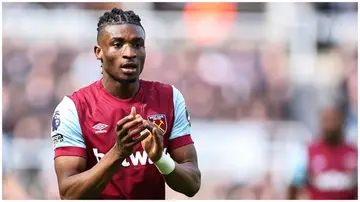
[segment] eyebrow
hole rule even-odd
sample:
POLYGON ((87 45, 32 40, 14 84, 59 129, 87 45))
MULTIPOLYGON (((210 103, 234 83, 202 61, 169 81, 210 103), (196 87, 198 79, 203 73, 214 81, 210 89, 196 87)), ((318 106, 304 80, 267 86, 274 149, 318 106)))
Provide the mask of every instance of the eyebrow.
MULTIPOLYGON (((125 41, 125 38, 123 37, 113 37, 112 36, 111 41, 125 41)), ((141 37, 133 37, 135 38, 131 38, 130 41, 143 41, 145 40, 141 37)))

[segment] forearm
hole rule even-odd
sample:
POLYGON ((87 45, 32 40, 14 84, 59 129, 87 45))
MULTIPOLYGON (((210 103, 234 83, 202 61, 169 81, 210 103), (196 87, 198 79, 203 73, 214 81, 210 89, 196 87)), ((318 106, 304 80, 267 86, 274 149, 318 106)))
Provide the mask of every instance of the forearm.
POLYGON ((201 174, 198 168, 191 162, 188 162, 180 164, 176 164, 174 171, 167 175, 164 175, 167 184, 174 190, 184 194, 189 197, 193 197, 198 191, 200 189, 201 179, 201 174))
POLYGON ((110 150, 94 167, 89 170, 75 175, 70 176, 65 179, 59 184, 60 190, 60 194, 62 199, 94 199, 100 196, 100 195, 118 169, 121 164, 121 159, 119 159, 113 150, 110 150))

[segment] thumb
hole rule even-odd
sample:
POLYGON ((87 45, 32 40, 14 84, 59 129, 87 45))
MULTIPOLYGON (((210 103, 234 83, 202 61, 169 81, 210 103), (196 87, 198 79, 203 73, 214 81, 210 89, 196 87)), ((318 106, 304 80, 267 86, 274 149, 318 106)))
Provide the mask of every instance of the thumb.
POLYGON ((156 129, 157 129, 155 125, 152 130, 152 133, 155 138, 157 135, 156 129))
POLYGON ((130 116, 131 114, 134 118, 136 115, 136 108, 133 106, 131 109, 130 116))

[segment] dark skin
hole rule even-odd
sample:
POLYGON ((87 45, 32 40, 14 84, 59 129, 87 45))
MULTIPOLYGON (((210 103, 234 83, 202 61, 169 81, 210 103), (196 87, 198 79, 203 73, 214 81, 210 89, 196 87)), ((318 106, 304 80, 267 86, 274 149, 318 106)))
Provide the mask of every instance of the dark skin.
MULTIPOLYGON (((61 199, 94 199, 100 196, 102 192, 121 165, 121 162, 134 151, 134 146, 140 143, 142 144, 150 159, 154 162, 158 161, 163 151, 163 143, 161 131, 151 123, 145 120, 132 108, 130 115, 124 118, 117 123, 116 132, 117 140, 115 144, 95 166, 86 171, 87 160, 85 158, 72 156, 60 156, 55 159, 55 168, 58 180, 61 199), (144 129, 149 129, 146 133, 134 140, 132 139, 144 129), (129 129, 140 127, 133 131, 129 129)), ((94 51, 97 58, 102 61, 103 73, 103 77, 102 81, 105 89, 112 95, 121 99, 125 99, 134 97, 139 89, 139 77, 143 69, 146 55, 144 46, 145 38, 145 32, 140 26, 128 24, 120 25, 109 25, 103 28, 98 38, 98 46, 94 46, 94 51), (134 63, 137 68, 130 72, 123 69, 124 64, 134 63)), ((198 167, 196 150, 193 143, 170 151, 170 154, 176 163, 175 170, 168 175, 164 176, 167 184, 174 190, 184 194, 190 197, 194 196, 200 188, 201 180, 201 175, 198 167)))
MULTIPOLYGON (((342 144, 343 142, 343 138, 342 129, 344 121, 344 117, 343 113, 339 110, 334 108, 330 108, 325 110, 321 113, 320 121, 322 129, 322 137, 328 145, 332 147, 336 147, 342 144)), ((299 194, 301 190, 295 186, 291 185, 288 189, 288 198, 291 200, 297 199, 298 195, 299 194)))

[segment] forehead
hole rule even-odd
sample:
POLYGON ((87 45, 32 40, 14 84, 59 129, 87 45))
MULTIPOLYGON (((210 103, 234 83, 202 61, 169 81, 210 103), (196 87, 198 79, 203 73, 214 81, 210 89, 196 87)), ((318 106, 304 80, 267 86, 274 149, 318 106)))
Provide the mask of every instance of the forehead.
POLYGON ((111 39, 112 38, 124 38, 125 40, 129 40, 133 38, 141 38, 145 39, 145 33, 143 29, 140 26, 131 24, 121 24, 117 25, 109 25, 104 28, 105 33, 104 34, 105 38, 111 39))

